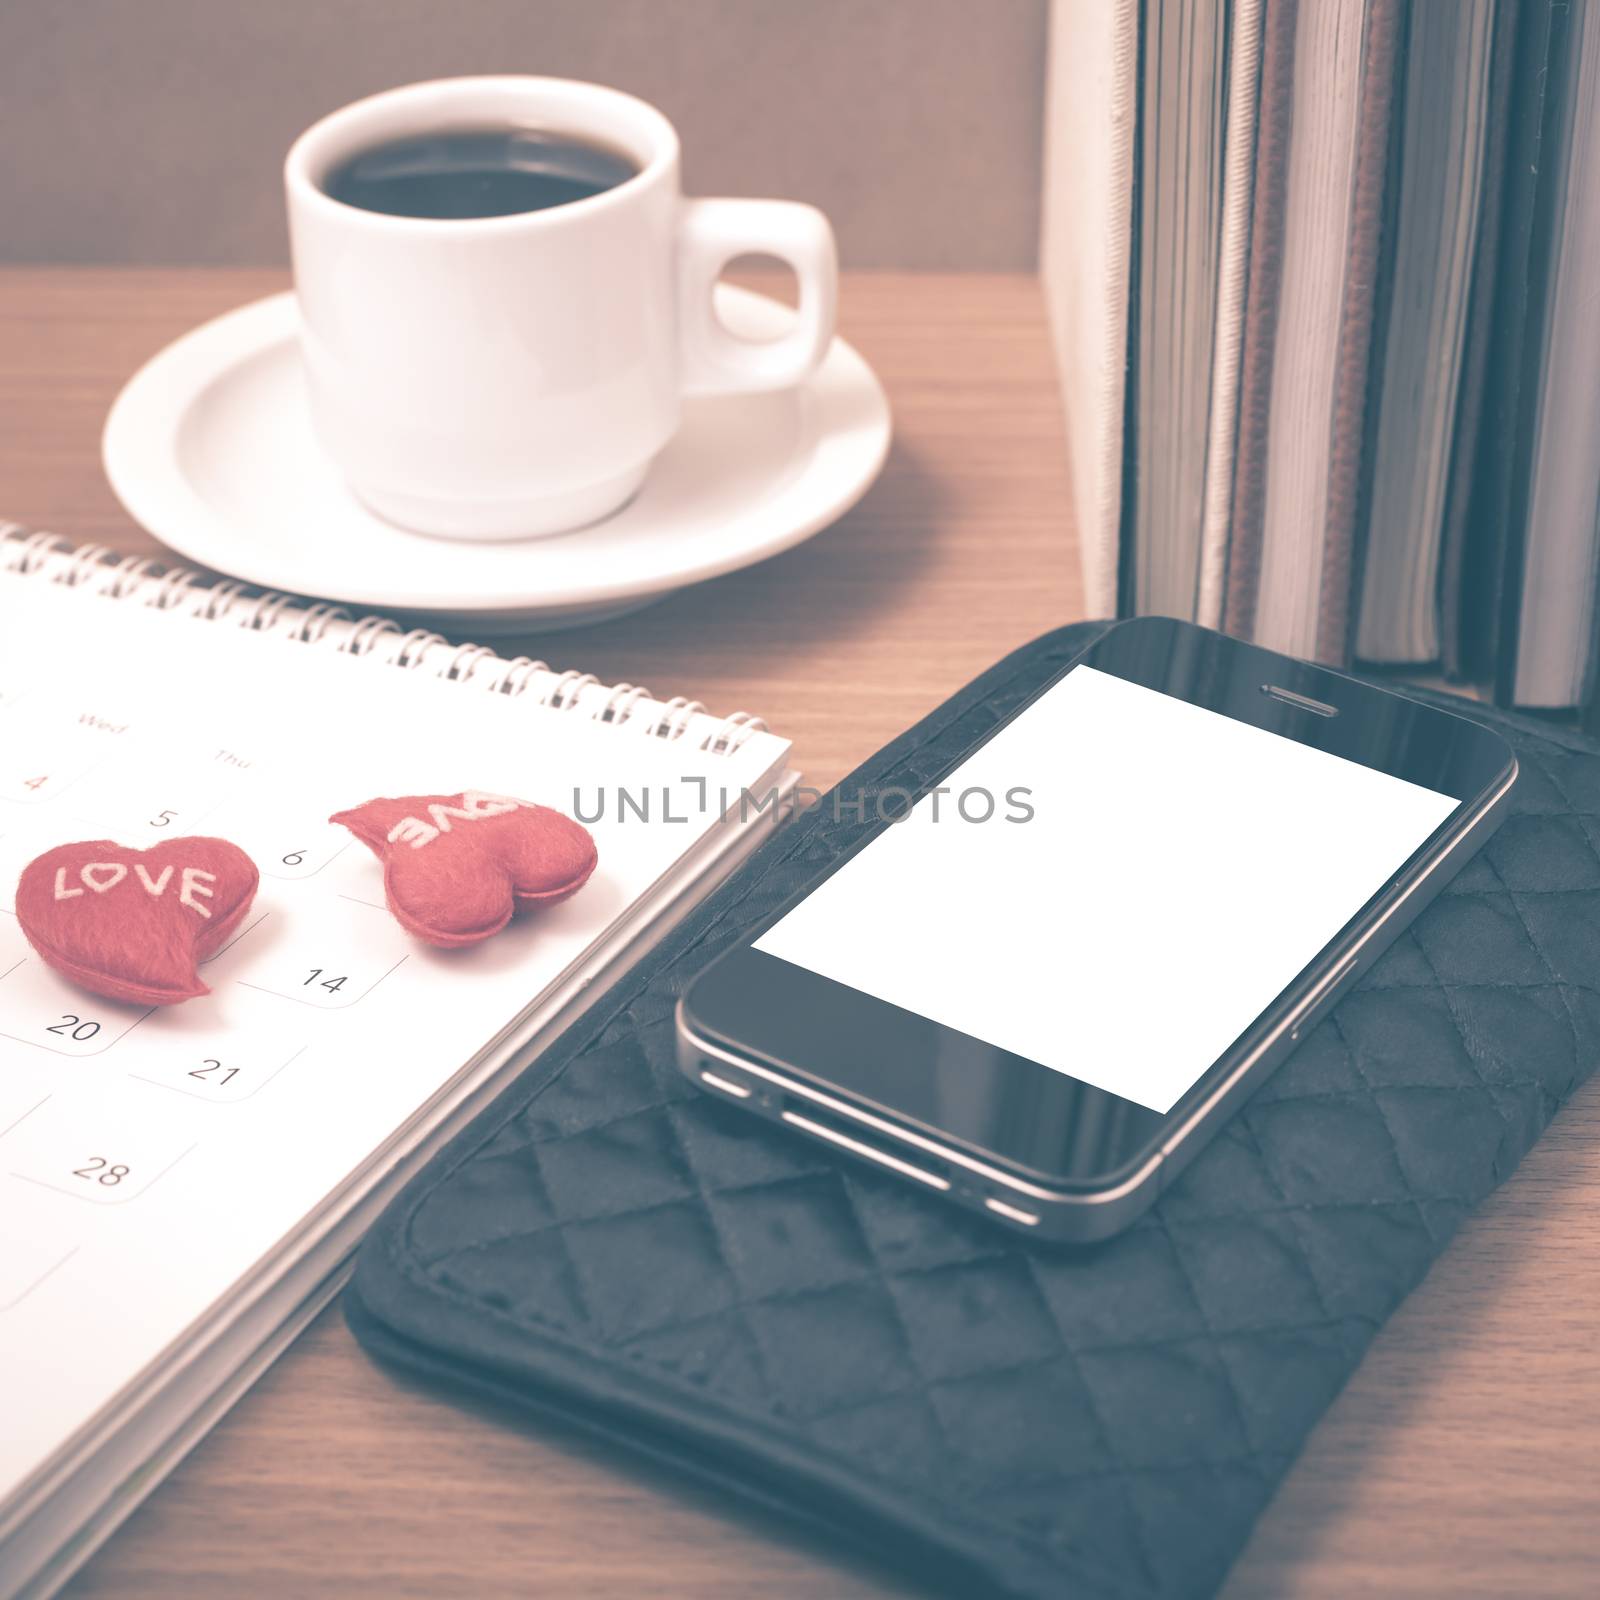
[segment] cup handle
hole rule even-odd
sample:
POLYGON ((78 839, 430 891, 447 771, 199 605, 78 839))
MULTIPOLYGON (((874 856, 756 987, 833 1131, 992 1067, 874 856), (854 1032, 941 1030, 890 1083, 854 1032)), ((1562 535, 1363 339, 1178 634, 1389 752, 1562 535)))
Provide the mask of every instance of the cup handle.
POLYGON ((822 362, 834 333, 837 297, 837 263, 834 236, 827 218, 815 208, 798 202, 742 199, 697 199, 684 201, 679 224, 678 290, 685 390, 691 394, 782 389, 800 383, 822 362), (729 333, 718 318, 713 303, 713 288, 728 262, 746 252, 775 256, 792 266, 799 283, 798 323, 788 332, 773 341, 755 342, 729 333))

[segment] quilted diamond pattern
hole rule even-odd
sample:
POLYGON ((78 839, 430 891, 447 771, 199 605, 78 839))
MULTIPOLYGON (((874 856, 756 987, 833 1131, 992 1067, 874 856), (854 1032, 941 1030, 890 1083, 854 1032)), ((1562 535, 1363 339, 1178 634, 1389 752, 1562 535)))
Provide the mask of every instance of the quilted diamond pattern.
MULTIPOLYGON (((351 1321, 377 1353, 472 1379, 512 1400, 579 1418, 866 1539, 967 1594, 1170 1597, 1212 1593, 1309 1430, 1349 1376, 1377 1329, 1428 1268, 1466 1212, 1509 1172, 1600 1053, 1600 756, 1586 741, 1522 720, 1483 712, 1512 738, 1524 768, 1513 815, 1488 846, 1135 1229, 1095 1249, 1068 1251, 1022 1240, 769 1128, 694 1090, 673 1067, 671 1006, 688 977, 815 866, 849 847, 855 828, 816 811, 782 833, 408 1188, 367 1243, 356 1281, 351 1321)), ((849 786, 872 790, 927 778, 1095 635, 1086 625, 1061 631, 1010 658, 860 770, 849 786)))

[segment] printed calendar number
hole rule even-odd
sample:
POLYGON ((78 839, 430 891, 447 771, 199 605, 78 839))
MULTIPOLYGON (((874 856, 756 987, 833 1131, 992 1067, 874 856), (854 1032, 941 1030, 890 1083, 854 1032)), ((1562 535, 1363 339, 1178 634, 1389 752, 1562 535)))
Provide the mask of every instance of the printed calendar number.
POLYGON ((111 1086, 91 1103, 54 1096, 0 1142, 0 1171, 94 1204, 119 1205, 131 1201, 161 1179, 195 1144, 193 1132, 160 1113, 168 1102, 146 1090, 131 1092, 111 1086))
POLYGON ((0 758, 0 798, 32 804, 50 800, 77 780, 88 765, 86 761, 71 759, 46 763, 35 761, 6 762, 0 758))
POLYGON ((104 766, 72 793, 72 809, 134 841, 143 836, 171 836, 189 831, 216 807, 224 791, 236 781, 235 775, 180 754, 142 749, 104 766))
POLYGON ((237 842, 258 864, 265 877, 291 880, 309 878, 320 872, 353 841, 345 829, 326 823, 325 813, 308 812, 303 801, 289 795, 264 796, 258 793, 230 800, 207 822, 207 827, 237 842))
POLYGON ((304 1005, 332 1009, 358 1004, 402 965, 412 952, 412 945, 385 910, 374 909, 339 895, 329 895, 319 903, 316 927, 277 918, 276 936, 246 953, 229 973, 243 986, 281 996, 304 1005))
POLYGON ((187 1077, 199 1080, 212 1080, 218 1088, 226 1087, 238 1074, 239 1068, 225 1065, 221 1060, 214 1058, 204 1058, 201 1066, 188 1070, 187 1077))
POLYGON ((201 815, 211 808, 207 804, 190 802, 180 806, 164 806, 157 808, 146 804, 143 808, 147 814, 142 818, 142 827, 154 833, 174 832, 181 834, 198 821, 201 815))
POLYGON ((275 1078, 279 1071, 304 1051, 304 1045, 292 1048, 280 1037, 255 1031, 247 1040, 219 1039, 208 1048, 203 1041, 163 1035, 159 1023, 142 1036, 135 1063, 129 1067, 129 1077, 213 1103, 227 1104, 247 1099, 275 1078))
POLYGON ((308 828, 302 826, 298 831, 282 833, 262 851, 264 874, 270 877, 289 879, 309 877, 319 872, 351 843, 350 837, 344 830, 317 823, 308 828))
POLYGON ((110 1048, 150 1013, 150 1008, 97 999, 92 1011, 83 1008, 84 993, 62 979, 31 953, 7 970, 0 969, 0 1034, 64 1055, 92 1056, 110 1048))
POLYGON ((76 1042, 85 1042, 97 1036, 102 1029, 99 1021, 81 1017, 75 1014, 67 1013, 62 1015, 58 1021, 47 1028, 46 1032, 67 1037, 76 1042))
POLYGON ((23 715, 16 726, 8 726, 6 740, 0 750, 0 798, 34 805, 51 799, 81 778, 103 758, 106 750, 87 736, 82 726, 53 724, 23 715))
POLYGON ((73 1176, 106 1187, 117 1187, 130 1176, 130 1167, 125 1163, 114 1163, 101 1156, 92 1156, 85 1165, 73 1169, 73 1176))

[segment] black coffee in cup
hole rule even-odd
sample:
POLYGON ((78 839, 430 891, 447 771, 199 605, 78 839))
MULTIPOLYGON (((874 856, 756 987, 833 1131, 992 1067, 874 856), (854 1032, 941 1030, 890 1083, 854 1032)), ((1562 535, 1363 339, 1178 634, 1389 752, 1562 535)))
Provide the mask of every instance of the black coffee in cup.
POLYGON ((608 191, 638 174, 638 165, 619 151, 565 135, 512 127, 470 127, 440 130, 386 142, 356 153, 333 168, 321 185, 332 198, 361 209, 401 217, 462 220, 522 214, 564 205, 608 191))

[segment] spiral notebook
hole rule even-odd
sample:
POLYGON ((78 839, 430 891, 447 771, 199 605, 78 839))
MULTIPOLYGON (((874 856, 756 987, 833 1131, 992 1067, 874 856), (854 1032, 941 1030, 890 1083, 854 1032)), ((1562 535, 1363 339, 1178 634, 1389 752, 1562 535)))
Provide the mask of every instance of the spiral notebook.
POLYGON ((332 1295, 359 1235, 405 1178, 773 826, 793 785, 785 742, 745 713, 716 719, 695 703, 617 684, 308 603, 0 526, 0 1595, 46 1595, 66 1577, 332 1295), (155 1011, 98 999, 45 968, 20 934, 11 898, 22 865, 58 842, 106 838, 134 847, 197 832, 233 839, 258 863, 262 887, 234 939, 202 967, 210 994, 155 1011), (469 789, 517 796, 579 815, 597 840, 600 867, 581 893, 468 950, 438 951, 411 939, 385 910, 380 864, 328 815, 372 797, 469 789))

